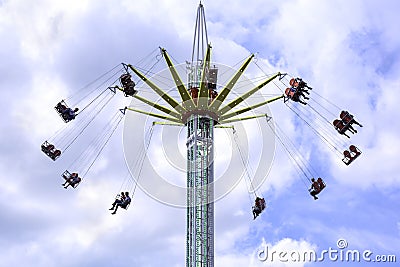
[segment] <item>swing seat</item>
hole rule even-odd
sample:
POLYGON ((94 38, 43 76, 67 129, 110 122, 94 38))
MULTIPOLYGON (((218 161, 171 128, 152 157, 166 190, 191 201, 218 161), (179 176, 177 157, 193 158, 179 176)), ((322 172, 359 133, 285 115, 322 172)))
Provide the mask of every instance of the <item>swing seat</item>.
POLYGON ((265 210, 266 206, 265 199, 263 198, 259 198, 256 204, 253 208, 254 210, 259 211, 259 215, 260 214, 265 210))
MULTIPOLYGON (((65 170, 61 176, 63 177, 65 181, 68 181, 71 177, 71 173, 67 170, 65 170)), ((75 183, 71 184, 73 183, 68 182, 73 188, 77 188, 80 183, 81 183, 82 180, 83 179, 78 176, 79 180, 80 178, 79 182, 75 183)))
POLYGON ((56 149, 54 145, 49 143, 50 142, 46 141, 41 145, 41 148, 42 152, 43 152, 54 161, 61 155, 61 151, 57 149, 56 149))
MULTIPOLYGON (((130 199, 129 202, 124 205, 121 204, 119 207, 126 210, 129 208, 131 201, 130 199)), ((118 195, 115 197, 115 201, 116 200, 122 201, 122 196, 120 194, 116 194, 118 195)))
POLYGON ((131 76, 131 75, 127 73, 122 75, 121 74, 120 81, 123 88, 123 90, 125 97, 133 96, 137 91, 135 89, 135 85, 136 85, 134 81, 132 81, 131 76))
POLYGON ((326 186, 326 185, 322 178, 319 177, 317 180, 318 183, 320 188, 320 193, 326 186))
POLYGON ((342 153, 344 154, 344 158, 341 160, 347 165, 349 165, 351 163, 362 154, 361 150, 360 150, 354 145, 350 145, 349 150, 346 150, 342 153))
POLYGON ((65 123, 67 123, 74 119, 69 117, 68 114, 64 113, 69 108, 65 101, 63 100, 62 100, 54 107, 57 112, 61 118, 62 118, 65 123))
POLYGON ((130 204, 130 202, 125 205, 124 205, 120 207, 126 210, 129 208, 130 204))

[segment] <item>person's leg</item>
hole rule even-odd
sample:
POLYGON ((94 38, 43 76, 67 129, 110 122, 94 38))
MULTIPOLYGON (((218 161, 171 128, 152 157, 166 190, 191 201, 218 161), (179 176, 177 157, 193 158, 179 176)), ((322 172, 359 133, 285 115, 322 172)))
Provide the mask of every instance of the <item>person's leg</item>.
POLYGON ((68 178, 68 180, 67 178, 63 185, 64 187, 65 188, 66 188, 71 185, 72 178, 68 178))
POLYGON ((304 94, 304 91, 301 91, 300 94, 304 99, 308 100, 310 98, 308 97, 304 94))
POLYGON ((310 192, 310 195, 313 196, 314 200, 317 200, 318 198, 316 195, 318 194, 317 191, 314 190, 310 192))
POLYGON ((361 127, 363 127, 360 123, 355 120, 353 120, 353 122, 361 127))
POLYGON ((112 205, 112 208, 108 209, 110 210, 114 210, 115 206, 120 203, 122 203, 122 201, 118 199, 116 199, 112 205))
POLYGON ((121 207, 122 205, 121 201, 120 203, 117 203, 115 207, 115 209, 112 213, 112 214, 116 214, 118 207, 121 207))
POLYGON ((348 128, 350 131, 351 132, 354 134, 355 133, 357 133, 357 129, 356 131, 350 124, 348 124, 348 128))

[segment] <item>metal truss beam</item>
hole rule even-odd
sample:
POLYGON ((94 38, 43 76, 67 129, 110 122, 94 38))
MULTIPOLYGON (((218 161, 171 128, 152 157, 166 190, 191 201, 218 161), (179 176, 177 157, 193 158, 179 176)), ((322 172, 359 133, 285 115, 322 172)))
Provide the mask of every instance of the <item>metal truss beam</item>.
POLYGON ((150 106, 155 108, 169 115, 170 115, 175 118, 180 119, 183 117, 178 113, 174 111, 164 107, 144 98, 137 95, 134 95, 133 97, 145 103, 150 106))
POLYGON ((224 124, 238 122, 238 121, 242 121, 246 120, 259 118, 269 116, 266 114, 263 114, 259 115, 249 116, 247 117, 237 118, 229 120, 224 120, 219 122, 219 124, 224 124))
POLYGON ((158 114, 145 111, 144 111, 129 107, 126 107, 126 109, 132 111, 143 114, 147 115, 161 119, 162 119, 177 123, 182 123, 181 121, 172 117, 170 117, 158 114))
POLYGON ((220 121, 224 121, 232 117, 239 115, 248 111, 253 110, 257 108, 265 105, 272 102, 282 98, 284 97, 284 95, 280 95, 282 96, 275 97, 260 103, 249 107, 244 108, 240 110, 221 116, 220 121))
POLYGON ((221 116, 223 115, 234 108, 234 107, 238 105, 258 91, 270 82, 280 75, 279 71, 278 73, 272 76, 251 90, 247 92, 241 96, 232 101, 224 107, 222 109, 218 110, 218 115, 221 116))
POLYGON ((183 83, 174 65, 167 52, 164 48, 160 48, 163 55, 168 66, 172 76, 177 87, 180 95, 183 102, 183 107, 188 110, 194 110, 195 108, 195 104, 187 89, 183 83))
POLYGON ((177 126, 181 127, 186 126, 182 123, 170 123, 166 122, 154 121, 153 124, 154 125, 170 126, 177 126))
POLYGON ((185 108, 184 108, 174 99, 156 85, 151 81, 143 74, 131 65, 129 63, 128 67, 140 78, 151 88, 159 95, 171 106, 179 113, 182 114, 186 112, 185 108))

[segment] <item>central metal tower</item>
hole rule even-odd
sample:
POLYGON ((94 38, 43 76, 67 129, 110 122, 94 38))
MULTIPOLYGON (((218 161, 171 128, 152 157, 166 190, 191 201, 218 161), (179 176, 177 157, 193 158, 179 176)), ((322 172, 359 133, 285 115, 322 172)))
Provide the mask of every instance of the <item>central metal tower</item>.
MULTIPOLYGON (((187 225, 186 250, 186 267, 214 267, 214 190, 213 186, 214 176, 214 166, 213 162, 214 158, 214 119, 205 113, 195 112, 188 117, 187 128, 187 225)), ((208 106, 208 98, 216 88, 216 69, 203 68, 206 62, 203 62, 205 51, 208 45, 208 41, 205 17, 203 5, 200 3, 197 14, 192 54, 192 60, 189 66, 188 86, 192 97, 194 101, 203 102, 208 106), (201 86, 202 75, 206 79, 205 86, 208 92, 206 99, 198 99, 198 93, 201 86)))

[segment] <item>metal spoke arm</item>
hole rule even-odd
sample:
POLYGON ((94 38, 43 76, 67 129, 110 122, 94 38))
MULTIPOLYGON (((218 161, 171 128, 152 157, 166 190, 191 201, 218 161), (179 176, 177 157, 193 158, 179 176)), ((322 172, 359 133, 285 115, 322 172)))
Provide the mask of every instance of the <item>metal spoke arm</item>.
POLYGON ((257 86, 251 90, 247 92, 243 95, 237 98, 224 107, 218 111, 218 115, 221 116, 223 115, 234 108, 234 107, 238 105, 258 91, 270 82, 280 75, 279 71, 278 73, 272 76, 257 86))
POLYGON ((232 117, 239 115, 248 111, 253 110, 257 108, 265 105, 272 102, 280 99, 284 97, 284 95, 280 95, 282 96, 275 97, 255 105, 248 107, 245 108, 228 114, 221 116, 220 121, 224 121, 232 117))
MULTIPOLYGON (((181 119, 181 115, 178 113, 174 111, 157 104, 149 100, 144 98, 137 95, 133 95, 132 97, 137 99, 142 102, 163 112, 172 116, 178 119, 181 119)), ((123 91, 123 89, 118 86, 115 86, 116 89, 123 91)))
POLYGON ((234 129, 234 126, 232 125, 216 125, 215 128, 230 129, 234 129))
POLYGON ((260 115, 249 116, 247 117, 237 118, 233 119, 220 121, 219 124, 223 124, 232 123, 240 121, 248 120, 253 119, 269 116, 266 114, 262 114, 260 115))
POLYGON ((150 106, 155 108, 165 113, 170 115, 175 118, 180 119, 183 117, 178 113, 174 111, 157 104, 144 98, 137 95, 134 95, 133 97, 145 103, 150 106))
POLYGON ((247 67, 251 61, 254 57, 254 54, 251 54, 242 65, 239 69, 230 80, 224 87, 215 100, 211 103, 210 108, 210 110, 216 112, 219 108, 220 106, 228 95, 238 80, 244 72, 247 67))
POLYGON ((172 76, 177 87, 180 95, 183 102, 183 107, 189 110, 191 110, 195 109, 195 104, 187 89, 183 83, 178 73, 167 52, 164 48, 160 48, 163 55, 168 66, 172 76))
POLYGON ((186 126, 182 123, 172 123, 166 122, 154 121, 153 124, 154 125, 170 126, 177 126, 181 127, 186 126))
POLYGON ((126 107, 126 110, 128 110, 143 114, 147 115, 161 119, 162 119, 177 123, 182 123, 181 121, 172 117, 170 117, 162 115, 149 112, 140 110, 130 107, 126 107))
POLYGON ((143 74, 131 65, 129 63, 128 67, 141 79, 151 88, 159 95, 170 105, 179 113, 182 114, 186 112, 186 110, 174 99, 156 85, 152 82, 143 74))

